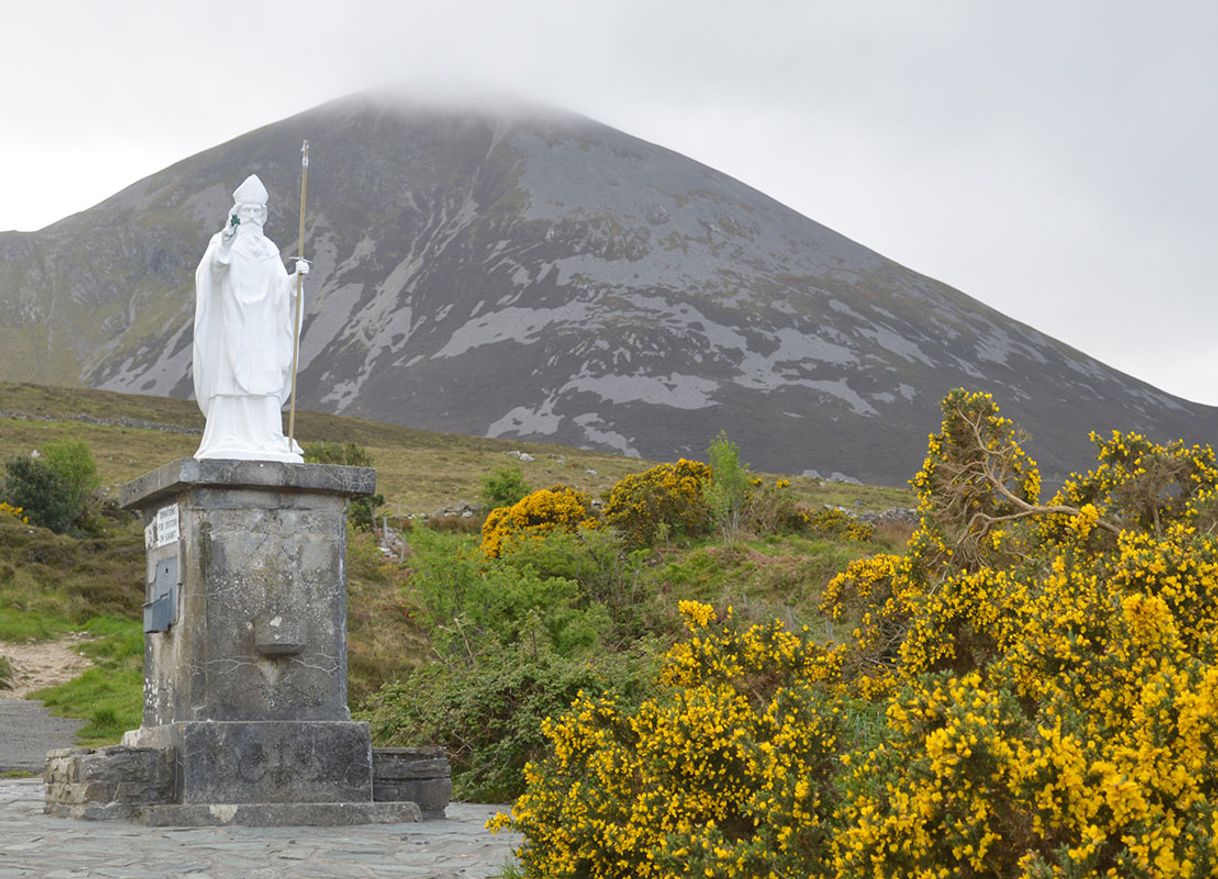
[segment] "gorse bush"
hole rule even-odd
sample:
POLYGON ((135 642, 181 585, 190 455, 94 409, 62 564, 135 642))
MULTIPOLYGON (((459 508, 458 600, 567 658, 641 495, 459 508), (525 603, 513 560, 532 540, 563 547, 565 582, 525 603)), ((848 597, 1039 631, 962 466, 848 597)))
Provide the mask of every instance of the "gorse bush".
POLYGON ((741 522, 744 529, 758 535, 796 533, 807 530, 810 519, 808 511, 799 504, 791 490, 791 482, 786 479, 779 479, 769 484, 757 476, 749 481, 751 486, 746 496, 741 515, 741 522))
POLYGON ((657 694, 633 710, 590 696, 544 725, 550 749, 526 770, 528 787, 510 822, 525 834, 521 863, 531 877, 619 876, 1008 877, 1211 877, 1218 874, 1218 545, 1218 471, 1213 450, 1119 433, 1096 439, 1098 465, 1042 502, 1037 467, 1022 448, 1022 437, 987 395, 955 391, 943 401, 944 420, 914 481, 921 520, 904 553, 856 560, 825 589, 823 607, 852 633, 839 644, 823 644, 777 624, 746 627, 700 603, 682 607, 693 631, 668 653, 657 694))
POLYGON ((521 540, 540 537, 554 531, 573 531, 597 527, 598 523, 591 513, 591 500, 587 494, 565 485, 557 485, 532 492, 510 507, 492 509, 483 526, 482 550, 488 558, 497 558, 521 540))
POLYGON ((870 523, 862 521, 841 509, 833 508, 810 513, 804 513, 803 520, 805 527, 812 533, 819 536, 834 537, 850 541, 865 542, 873 539, 875 532, 874 528, 870 523))
POLYGON ((710 482, 711 470, 706 464, 682 458, 676 462, 660 464, 641 472, 625 476, 613 486, 603 511, 604 521, 622 534, 627 544, 633 547, 644 547, 654 545, 661 534, 672 537, 693 536, 707 533, 711 526, 711 509, 704 494, 705 486, 710 482))
POLYGON ((15 506, 6 502, 0 501, 0 515, 9 516, 27 524, 29 523, 29 518, 25 513, 24 509, 18 506, 15 506))
POLYGON ((566 877, 739 876, 796 875, 827 846, 829 828, 818 818, 833 809, 837 798, 833 788, 842 728, 829 683, 837 677, 835 656, 778 624, 742 626, 730 614, 719 622, 711 606, 689 600, 680 606, 692 635, 668 651, 658 679, 663 691, 627 712, 615 698, 582 692, 568 713, 541 726, 551 746, 545 758, 526 766, 527 792, 515 803, 511 819, 499 815, 491 827, 514 826, 529 840, 520 853, 526 876, 566 877))

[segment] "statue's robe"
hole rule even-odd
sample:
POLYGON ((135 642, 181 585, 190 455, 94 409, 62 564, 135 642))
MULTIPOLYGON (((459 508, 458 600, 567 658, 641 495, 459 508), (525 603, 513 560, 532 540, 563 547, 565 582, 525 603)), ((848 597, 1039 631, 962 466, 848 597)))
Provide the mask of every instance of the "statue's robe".
POLYGON ((195 457, 255 460, 301 461, 299 446, 290 449, 283 431, 281 410, 290 393, 296 292, 275 245, 252 225, 240 227, 230 250, 224 251, 221 232, 213 236, 196 272, 196 304, 193 353, 193 378, 197 402, 206 417, 204 437, 195 457))

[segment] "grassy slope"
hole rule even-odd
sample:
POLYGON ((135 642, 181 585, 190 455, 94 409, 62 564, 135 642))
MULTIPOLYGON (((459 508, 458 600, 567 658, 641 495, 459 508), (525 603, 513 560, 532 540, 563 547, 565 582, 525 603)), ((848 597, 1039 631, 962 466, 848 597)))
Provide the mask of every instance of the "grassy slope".
MULTIPOLYGON (((646 467, 646 462, 610 454, 551 445, 437 433, 382 423, 309 412, 298 413, 298 433, 301 441, 352 441, 369 449, 378 470, 378 489, 385 497, 389 513, 431 512, 459 501, 476 502, 482 476, 494 467, 515 462, 508 454, 516 449, 534 455, 536 461, 520 465, 529 484, 538 487, 561 481, 599 495, 625 474, 646 467)), ((194 402, 98 391, 0 383, 0 460, 26 453, 53 438, 70 434, 90 444, 106 485, 117 485, 175 458, 191 455, 197 447, 199 436, 74 420, 80 416, 117 421, 128 419, 197 430, 202 428, 202 418, 194 402), (13 418, 15 412, 31 417, 13 418)), ((806 502, 839 504, 869 511, 913 504, 906 489, 835 484, 802 477, 792 477, 793 489, 806 502)))
MULTIPOLYGON (((134 522, 114 520, 106 539, 74 540, 0 516, 0 640, 42 639, 83 629, 97 636, 85 649, 99 666, 71 683, 38 694, 59 712, 86 719, 83 742, 106 743, 139 724, 142 648, 140 609, 143 598, 143 535, 134 522)), ((302 440, 356 441, 371 452, 391 513, 428 512, 460 500, 475 501, 483 474, 511 461, 510 450, 528 451, 537 461, 522 465, 526 479, 536 487, 562 480, 599 495, 623 475, 643 468, 647 462, 562 447, 474 438, 305 412, 298 419, 302 440)), ((133 420, 180 428, 201 428, 201 418, 192 402, 74 389, 0 384, 0 461, 35 449, 50 439, 71 435, 89 443, 109 489, 173 458, 191 455, 199 436, 153 428, 91 423, 83 419, 133 420)), ((750 543, 733 551, 709 544, 662 555, 648 573, 654 589, 673 602, 679 597, 727 598, 754 612, 806 615, 826 577, 863 549, 791 538, 750 543)), ((409 570, 385 561, 368 535, 355 535, 349 551, 350 590, 349 623, 351 696, 357 703, 382 683, 427 660, 431 648, 420 620, 420 606, 409 585, 409 570)), ((792 488, 806 502, 839 504, 866 511, 913 504, 909 492, 900 489, 832 484, 796 477, 792 488)))

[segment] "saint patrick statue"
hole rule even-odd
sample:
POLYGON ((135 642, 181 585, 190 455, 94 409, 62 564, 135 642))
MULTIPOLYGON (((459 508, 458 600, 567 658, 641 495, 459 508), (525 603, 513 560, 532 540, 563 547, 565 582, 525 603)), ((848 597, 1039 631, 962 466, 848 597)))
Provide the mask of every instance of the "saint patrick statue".
POLYGON ((223 229, 212 237, 196 272, 196 305, 193 354, 193 379, 197 401, 207 421, 196 459, 230 459, 302 462, 301 449, 284 435, 281 410, 290 393, 293 350, 293 319, 298 277, 308 274, 308 263, 298 259, 295 273, 289 277, 277 246, 263 234, 268 193, 258 176, 252 174, 234 191, 234 204, 223 229))

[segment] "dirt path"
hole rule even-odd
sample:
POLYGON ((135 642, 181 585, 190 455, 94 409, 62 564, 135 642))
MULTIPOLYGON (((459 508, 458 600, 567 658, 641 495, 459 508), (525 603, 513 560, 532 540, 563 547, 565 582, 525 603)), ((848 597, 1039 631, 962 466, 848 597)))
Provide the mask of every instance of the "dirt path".
POLYGON ((36 773, 41 772, 47 749, 73 746, 81 721, 51 716, 42 703, 24 699, 30 692, 67 681, 91 666, 91 662, 77 653, 75 648, 89 637, 81 632, 54 641, 27 643, 0 642, 0 653, 10 661, 14 670, 11 689, 0 689, 0 771, 20 770, 36 773))
POLYGON ((13 666, 14 672, 9 689, 0 689, 0 698, 23 699, 33 691, 65 682, 75 677, 91 666, 91 662, 75 651, 78 645, 89 638, 83 633, 75 633, 64 638, 52 641, 27 643, 0 642, 0 654, 8 659, 13 666))

